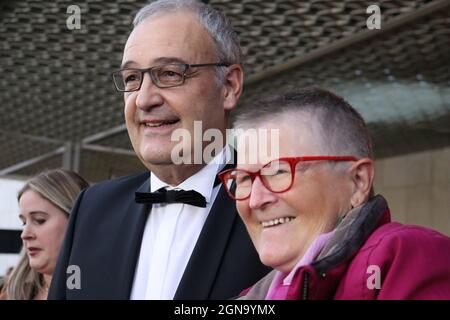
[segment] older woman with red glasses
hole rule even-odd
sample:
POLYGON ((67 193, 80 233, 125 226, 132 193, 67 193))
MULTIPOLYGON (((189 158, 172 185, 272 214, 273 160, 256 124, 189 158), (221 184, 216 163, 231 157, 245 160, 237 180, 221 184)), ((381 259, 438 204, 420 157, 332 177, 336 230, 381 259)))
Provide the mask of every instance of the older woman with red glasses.
MULTIPOLYGON (((220 176, 230 196, 237 201, 237 207, 263 263, 276 269, 240 295, 245 299, 450 299, 450 238, 433 230, 391 222, 389 209, 385 199, 373 192, 374 166, 370 135, 363 119, 346 101, 330 92, 316 88, 308 88, 275 97, 258 103, 237 117, 235 127, 239 129, 256 129, 279 130, 279 154, 265 162, 248 160, 262 158, 262 148, 254 148, 244 143, 238 143, 238 164, 236 168, 222 172, 220 176)), ((261 141, 251 141, 261 147, 261 141)))

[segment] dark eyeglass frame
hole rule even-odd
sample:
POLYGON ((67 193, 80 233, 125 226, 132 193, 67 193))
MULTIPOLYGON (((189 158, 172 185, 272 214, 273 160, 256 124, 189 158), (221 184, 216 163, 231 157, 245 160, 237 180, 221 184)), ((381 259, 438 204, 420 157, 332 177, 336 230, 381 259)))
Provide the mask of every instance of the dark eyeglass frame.
MULTIPOLYGON (((282 193, 287 191, 291 189, 294 181, 295 181, 296 170, 295 169, 296 165, 300 162, 319 161, 358 161, 358 158, 351 156, 305 156, 303 157, 284 157, 272 160, 264 165, 259 171, 253 172, 247 170, 241 169, 230 169, 220 172, 218 175, 224 186, 230 198, 239 201, 248 199, 251 195, 251 188, 249 195, 245 197, 241 198, 236 198, 231 192, 226 182, 229 174, 236 171, 245 173, 249 175, 251 179, 251 187, 258 176, 265 188, 274 193, 282 193), (265 168, 269 165, 275 161, 284 161, 289 163, 291 171, 291 181, 288 187, 280 191, 273 191, 267 184, 261 174, 261 170, 265 168)), ((237 182, 233 181, 233 185, 237 182)))
POLYGON ((193 68, 206 67, 228 67, 232 64, 223 62, 216 63, 194 64, 187 64, 179 63, 173 62, 175 63, 168 63, 142 69, 138 68, 126 68, 112 72, 112 76, 115 87, 118 92, 132 92, 139 91, 142 85, 145 73, 149 73, 151 79, 153 84, 159 88, 168 88, 180 86, 184 84, 185 79, 189 77, 187 73, 189 69, 193 68), (184 67, 184 69, 182 72, 182 79, 180 83, 173 85, 163 85, 159 84, 156 76, 153 71, 160 68, 169 65, 176 65, 184 67), (115 75, 120 75, 120 79, 122 76, 122 71, 130 70, 139 71, 141 75, 140 82, 139 86, 135 89, 131 90, 121 90, 116 82, 115 75))

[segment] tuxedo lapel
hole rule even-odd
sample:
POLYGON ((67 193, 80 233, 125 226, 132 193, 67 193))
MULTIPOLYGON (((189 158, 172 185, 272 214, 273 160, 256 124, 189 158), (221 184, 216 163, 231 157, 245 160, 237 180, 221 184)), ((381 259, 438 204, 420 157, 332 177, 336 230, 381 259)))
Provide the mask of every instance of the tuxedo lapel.
POLYGON ((229 236, 236 218, 236 211, 235 202, 228 197, 224 188, 220 185, 220 189, 203 228, 184 273, 175 295, 173 299, 208 299, 211 290, 224 253, 226 248, 229 236))
MULTIPOLYGON (((124 295, 123 299, 129 299, 134 280, 134 276, 140 251, 143 234, 145 227, 148 214, 150 210, 146 204, 139 204, 135 202, 135 195, 133 191, 131 202, 122 222, 121 234, 119 238, 124 242, 121 244, 122 250, 117 258, 117 264, 119 268, 118 273, 120 276, 121 282, 119 291, 124 295)), ((150 189, 150 179, 146 179, 146 181, 135 191, 140 192, 148 192, 150 189)))

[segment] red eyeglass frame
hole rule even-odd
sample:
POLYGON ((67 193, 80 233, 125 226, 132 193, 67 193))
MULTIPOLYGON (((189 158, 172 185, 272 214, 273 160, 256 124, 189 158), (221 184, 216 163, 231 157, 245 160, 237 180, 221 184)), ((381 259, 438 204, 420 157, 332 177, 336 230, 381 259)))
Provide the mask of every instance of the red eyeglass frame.
POLYGON ((253 172, 243 169, 230 169, 220 172, 218 175, 224 186, 226 190, 229 197, 237 201, 246 200, 251 196, 251 190, 249 195, 243 198, 239 198, 239 199, 232 195, 226 183, 226 176, 232 172, 238 171, 243 172, 248 174, 251 178, 252 186, 258 176, 265 188, 274 193, 282 193, 287 191, 291 189, 294 181, 296 172, 295 167, 299 162, 316 161, 358 161, 358 158, 351 156, 305 156, 303 157, 284 157, 273 160, 265 164, 262 168, 255 172, 253 172), (291 181, 289 186, 285 190, 279 191, 274 191, 269 188, 261 177, 261 169, 265 168, 268 165, 274 161, 284 161, 289 163, 291 169, 292 175, 291 181))

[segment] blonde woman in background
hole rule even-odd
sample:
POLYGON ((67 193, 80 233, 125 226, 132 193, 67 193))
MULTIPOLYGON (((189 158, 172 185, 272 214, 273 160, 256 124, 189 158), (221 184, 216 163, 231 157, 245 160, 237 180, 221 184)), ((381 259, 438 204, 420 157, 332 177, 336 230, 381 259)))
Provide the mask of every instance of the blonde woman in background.
POLYGON ((48 290, 56 263, 67 225, 70 213, 79 193, 89 185, 84 179, 74 172, 60 169, 56 169, 41 173, 29 180, 19 192, 18 197, 20 212, 19 217, 24 226, 21 236, 23 244, 20 261, 8 278, 4 291, 1 296, 5 299, 14 300, 42 300, 47 299, 48 290))

